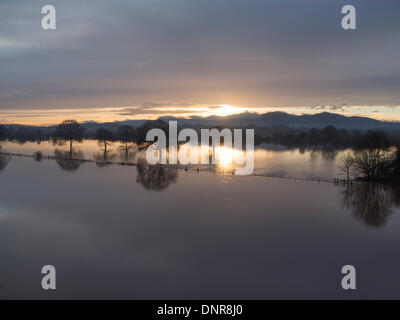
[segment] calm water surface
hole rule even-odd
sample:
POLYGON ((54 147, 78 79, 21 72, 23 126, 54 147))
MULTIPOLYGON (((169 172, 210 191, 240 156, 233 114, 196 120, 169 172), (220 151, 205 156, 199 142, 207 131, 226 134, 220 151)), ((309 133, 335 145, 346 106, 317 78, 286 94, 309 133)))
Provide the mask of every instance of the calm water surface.
MULTIPOLYGON (((290 298, 400 298, 400 251, 400 191, 394 188, 355 183, 348 187, 326 182, 307 181, 308 178, 332 179, 338 176, 337 163, 340 153, 291 151, 264 145, 256 151, 256 173, 268 176, 237 177, 229 174, 229 168, 223 166, 213 171, 180 170, 170 167, 103 165, 90 162, 74 163, 44 159, 39 162, 30 157, 0 156, 0 295, 2 299, 21 298, 104 298, 161 299, 245 299, 290 298), (41 289, 41 267, 48 263, 57 268, 57 291, 47 293, 41 289), (341 289, 341 267, 348 263, 357 268, 357 290, 349 293, 341 289), (280 176, 300 179, 279 179, 280 176)), ((2 152, 31 154, 39 150, 45 155, 54 155, 55 149, 65 152, 65 147, 48 143, 23 145, 3 143, 2 152)), ((102 152, 94 141, 75 145, 86 159, 101 157, 102 152)), ((118 161, 126 156, 116 143, 107 155, 118 161)), ((128 155, 129 161, 137 162, 141 155, 131 149, 128 155)))
MULTIPOLYGON (((263 144, 255 148, 255 175, 264 175, 272 177, 278 177, 312 179, 331 179, 340 177, 337 162, 340 157, 345 151, 302 151, 298 149, 289 150, 281 146, 269 145, 263 144)), ((115 162, 122 161, 137 162, 138 158, 143 158, 144 154, 135 148, 129 149, 127 154, 124 146, 118 143, 108 146, 106 157, 103 150, 96 141, 91 140, 87 140, 83 142, 74 144, 74 157, 101 161, 105 160, 115 162)), ((40 150, 44 156, 48 155, 52 156, 57 155, 63 155, 68 158, 69 154, 69 145, 55 145, 49 142, 34 143, 30 142, 19 144, 11 142, 6 142, 1 144, 3 152, 27 154, 31 155, 40 150)), ((222 147, 217 149, 217 157, 221 161, 221 165, 214 169, 219 173, 232 173, 231 163, 228 160, 228 156, 233 153, 232 150, 222 147)))

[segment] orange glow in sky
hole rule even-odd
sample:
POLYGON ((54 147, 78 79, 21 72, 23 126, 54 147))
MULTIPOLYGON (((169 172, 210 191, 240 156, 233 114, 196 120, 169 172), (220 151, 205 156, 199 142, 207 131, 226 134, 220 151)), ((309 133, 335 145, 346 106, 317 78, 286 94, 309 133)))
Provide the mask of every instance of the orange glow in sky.
POLYGON ((66 119, 74 119, 80 122, 90 121, 101 122, 108 122, 130 120, 139 120, 144 119, 149 120, 156 119, 163 116, 170 116, 187 118, 193 116, 207 117, 210 116, 228 116, 245 112, 262 113, 277 111, 281 111, 293 114, 313 114, 323 112, 327 112, 336 113, 347 116, 362 116, 387 121, 400 121, 400 107, 394 106, 346 106, 338 110, 328 107, 286 107, 282 108, 270 107, 246 107, 223 104, 214 105, 200 104, 193 104, 186 106, 179 105, 175 106, 168 104, 164 105, 160 104, 160 106, 155 106, 145 107, 135 106, 100 108, 47 109, 12 109, 0 110, 0 124, 51 125, 57 124, 66 119))

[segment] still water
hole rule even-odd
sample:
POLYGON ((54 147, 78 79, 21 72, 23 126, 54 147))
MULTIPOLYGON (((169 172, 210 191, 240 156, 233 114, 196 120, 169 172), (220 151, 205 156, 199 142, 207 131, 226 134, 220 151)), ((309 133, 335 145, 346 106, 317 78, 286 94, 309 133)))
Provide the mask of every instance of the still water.
MULTIPOLYGON (((326 179, 331 180, 335 178, 339 178, 341 174, 338 168, 338 160, 345 151, 311 151, 295 149, 289 150, 281 146, 262 144, 255 149, 255 154, 254 175, 262 175, 272 177, 299 178, 300 179, 326 179)), ((136 163, 138 159, 144 158, 144 151, 140 151, 136 148, 129 148, 127 153, 124 145, 115 143, 107 147, 107 153, 104 155, 104 150, 95 140, 86 140, 81 143, 75 143, 73 147, 75 158, 82 158, 101 162, 105 160, 112 162, 120 162, 120 161, 136 163)), ((0 151, 18 154, 26 154, 31 155, 39 150, 45 156, 53 156, 69 158, 69 145, 58 145, 48 142, 35 143, 29 142, 22 144, 10 142, 4 142, 0 151)), ((218 173, 224 174, 230 174, 233 170, 231 162, 228 157, 236 152, 231 149, 221 147, 216 150, 220 165, 212 169, 218 173)), ((210 166, 200 167, 205 170, 210 171, 210 166)), ((190 169, 197 169, 198 166, 189 168, 190 169)))
MULTIPOLYGON (((265 145, 256 150, 256 175, 240 177, 230 174, 230 168, 221 166, 212 170, 184 170, 171 167, 151 167, 140 162, 140 152, 133 149, 126 154, 119 144, 112 145, 106 155, 116 162, 124 159, 140 164, 136 166, 110 165, 92 162, 75 162, 47 159, 46 155, 54 156, 55 152, 67 152, 64 146, 28 143, 21 145, 8 142, 2 144, 1 152, 31 154, 40 150, 45 157, 40 162, 30 157, 0 155, 0 295, 1 299, 24 298, 51 298, 211 299, 329 298, 400 298, 400 256, 399 252, 400 228, 400 191, 393 187, 356 183, 348 187, 324 181, 339 177, 337 162, 341 152, 304 152, 265 145), (50 292, 41 290, 41 267, 48 264, 55 265, 57 272, 57 290, 50 292), (341 267, 348 264, 355 265, 357 272, 357 290, 349 292, 341 288, 341 267)), ((76 145, 75 153, 86 159, 99 159, 104 153, 95 142, 87 141, 76 145)))

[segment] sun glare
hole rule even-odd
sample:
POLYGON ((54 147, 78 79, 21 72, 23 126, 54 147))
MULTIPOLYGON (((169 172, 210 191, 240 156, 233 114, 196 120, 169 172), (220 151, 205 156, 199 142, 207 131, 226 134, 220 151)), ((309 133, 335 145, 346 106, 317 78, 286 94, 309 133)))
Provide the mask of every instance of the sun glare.
POLYGON ((219 147, 216 151, 216 154, 219 165, 223 167, 230 167, 232 164, 233 155, 233 151, 232 148, 223 147, 219 147))
POLYGON ((235 168, 240 162, 243 156, 242 151, 231 147, 221 146, 216 148, 215 152, 216 158, 217 163, 219 167, 225 170, 231 170, 235 168))
POLYGON ((243 112, 243 109, 238 107, 236 107, 229 105, 222 105, 211 112, 217 116, 227 116, 240 113, 243 112))

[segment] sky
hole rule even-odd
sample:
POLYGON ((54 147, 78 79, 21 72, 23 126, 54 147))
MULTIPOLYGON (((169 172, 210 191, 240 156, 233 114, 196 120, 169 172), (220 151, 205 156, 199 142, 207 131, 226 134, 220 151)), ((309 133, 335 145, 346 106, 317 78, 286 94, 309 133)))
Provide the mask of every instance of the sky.
POLYGON ((98 122, 131 119, 153 119, 163 115, 188 116, 227 115, 231 113, 281 111, 299 114, 327 111, 348 115, 361 115, 386 120, 400 120, 400 0, 328 0, 112 0, 17 0, 0 0, 0 123, 52 124, 69 117, 82 121, 93 120, 98 122), (57 30, 44 31, 41 27, 41 7, 48 4, 54 5, 57 13, 57 30), (357 11, 357 30, 343 30, 341 26, 341 7, 351 3, 357 11))

